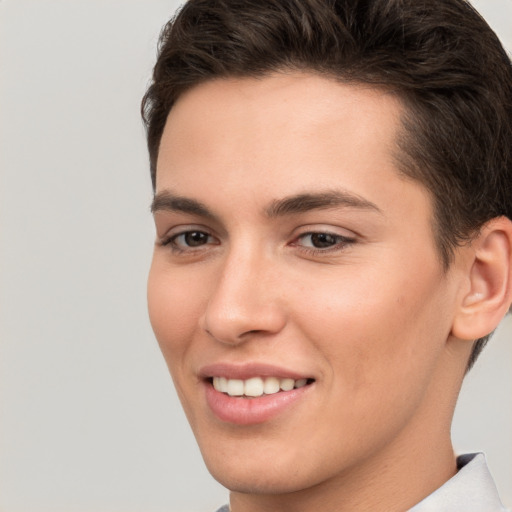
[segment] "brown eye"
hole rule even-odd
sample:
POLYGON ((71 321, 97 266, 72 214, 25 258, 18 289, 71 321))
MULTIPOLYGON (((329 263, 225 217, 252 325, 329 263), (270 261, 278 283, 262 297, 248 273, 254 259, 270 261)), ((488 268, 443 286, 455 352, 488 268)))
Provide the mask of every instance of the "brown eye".
POLYGON ((209 235, 203 232, 197 231, 191 231, 182 235, 184 244, 190 247, 197 247, 208 243, 209 239, 209 235))
POLYGON ((316 251, 319 253, 323 252, 327 253, 331 250, 343 250, 347 246, 355 243, 355 239, 346 237, 341 235, 327 232, 308 232, 310 233, 305 233, 298 238, 294 245, 300 246, 307 251, 316 251))
POLYGON ((310 235, 311 245, 316 248, 327 248, 337 244, 339 242, 338 237, 328 233, 314 233, 310 235))
POLYGON ((202 248, 203 246, 214 245, 218 243, 215 238, 206 232, 195 230, 191 230, 187 231, 184 231, 178 234, 172 236, 163 242, 163 245, 168 246, 174 251, 181 252, 189 251, 195 249, 202 248))

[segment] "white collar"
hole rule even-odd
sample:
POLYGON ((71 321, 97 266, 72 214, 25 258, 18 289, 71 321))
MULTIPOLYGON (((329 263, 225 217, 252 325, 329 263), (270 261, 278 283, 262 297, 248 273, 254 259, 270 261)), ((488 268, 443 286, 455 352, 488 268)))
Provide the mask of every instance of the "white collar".
POLYGON ((409 512, 507 512, 501 502, 494 482, 490 473, 483 453, 461 455, 457 459, 457 464, 459 471, 448 481, 444 485, 411 509, 409 512))

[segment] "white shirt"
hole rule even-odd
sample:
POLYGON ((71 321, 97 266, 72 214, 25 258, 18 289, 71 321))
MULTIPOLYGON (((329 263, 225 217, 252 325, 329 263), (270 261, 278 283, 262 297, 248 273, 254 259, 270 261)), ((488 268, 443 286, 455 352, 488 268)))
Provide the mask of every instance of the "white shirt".
POLYGON ((408 512, 507 512, 501 502, 495 485, 487 466, 486 460, 483 453, 460 455, 457 460, 458 472, 440 488, 412 508, 408 512))

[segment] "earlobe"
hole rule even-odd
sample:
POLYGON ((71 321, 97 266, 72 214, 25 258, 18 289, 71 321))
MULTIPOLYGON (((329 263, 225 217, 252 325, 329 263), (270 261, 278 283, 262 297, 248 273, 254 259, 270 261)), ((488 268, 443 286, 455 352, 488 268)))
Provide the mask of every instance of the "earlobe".
POLYGON ((460 339, 473 340, 486 336, 495 329, 508 310, 512 301, 512 221, 505 217, 499 217, 491 220, 485 224, 478 235, 472 242, 470 247, 471 259, 468 269, 469 288, 465 292, 453 322, 452 335, 460 339))

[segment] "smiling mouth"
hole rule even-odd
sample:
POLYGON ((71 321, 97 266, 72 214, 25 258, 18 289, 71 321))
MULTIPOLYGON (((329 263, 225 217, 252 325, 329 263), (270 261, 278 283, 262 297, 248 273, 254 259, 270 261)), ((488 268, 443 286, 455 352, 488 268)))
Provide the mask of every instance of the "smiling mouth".
POLYGON ((249 398, 253 398, 285 392, 304 387, 313 383, 314 379, 303 378, 299 379, 270 377, 253 377, 245 380, 239 379, 232 379, 216 376, 209 379, 215 390, 231 397, 249 398))

